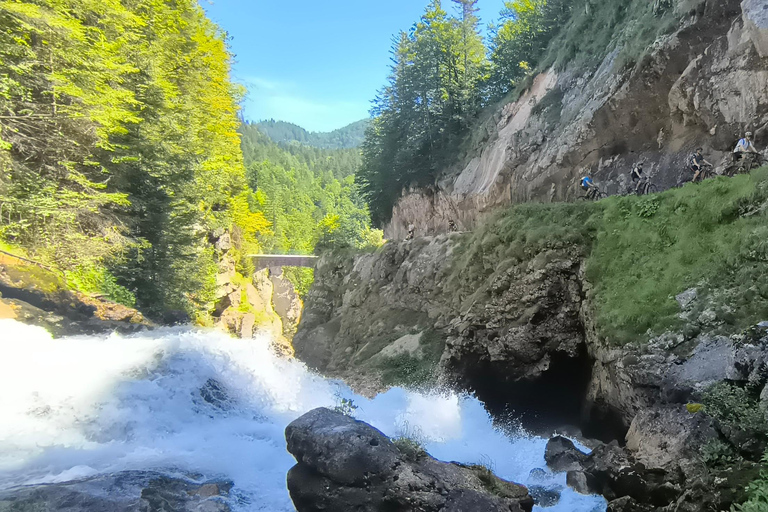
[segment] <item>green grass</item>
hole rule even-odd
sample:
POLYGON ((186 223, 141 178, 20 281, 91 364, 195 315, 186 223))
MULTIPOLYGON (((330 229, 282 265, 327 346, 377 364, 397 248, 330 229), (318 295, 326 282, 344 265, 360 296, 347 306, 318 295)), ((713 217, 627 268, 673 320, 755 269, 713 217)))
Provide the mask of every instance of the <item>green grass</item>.
POLYGON ((547 54, 538 68, 545 69, 553 65, 560 70, 567 65, 582 66, 592 66, 597 64, 617 45, 622 47, 615 64, 620 68, 639 62, 650 46, 659 36, 672 32, 678 24, 681 18, 702 1, 700 0, 686 0, 679 2, 676 8, 671 8, 659 14, 653 13, 653 0, 591 0, 589 11, 585 7, 584 2, 578 2, 574 5, 570 21, 550 44, 547 54))
POLYGON ((497 216, 464 240, 452 265, 449 289, 454 291, 463 308, 494 293, 489 284, 496 277, 516 266, 532 261, 535 268, 543 267, 547 258, 577 255, 586 258, 586 277, 593 287, 592 297, 599 334, 618 345, 640 339, 647 332, 657 333, 682 327, 675 295, 691 287, 699 289, 699 303, 715 310, 723 332, 738 332, 768 317, 768 241, 768 167, 753 171, 752 176, 722 177, 645 197, 612 197, 597 203, 544 205, 534 204, 516 206, 497 216))
POLYGON ((653 196, 616 198, 605 201, 599 230, 588 262, 587 277, 594 285, 598 324, 603 332, 621 344, 648 330, 655 332, 680 326, 679 307, 673 297, 689 287, 699 287, 702 300, 708 298, 721 306, 717 316, 733 330, 743 329, 768 317, 768 285, 762 277, 768 272, 768 224, 765 212, 746 217, 752 206, 762 205, 768 198, 768 168, 763 168, 752 175, 716 179, 653 196))
POLYGON ((412 388, 417 388, 431 385, 436 381, 438 364, 444 349, 445 341, 438 333, 430 329, 423 333, 420 342, 421 349, 419 355, 405 353, 384 359, 376 364, 381 373, 382 381, 386 386, 398 386, 412 388))

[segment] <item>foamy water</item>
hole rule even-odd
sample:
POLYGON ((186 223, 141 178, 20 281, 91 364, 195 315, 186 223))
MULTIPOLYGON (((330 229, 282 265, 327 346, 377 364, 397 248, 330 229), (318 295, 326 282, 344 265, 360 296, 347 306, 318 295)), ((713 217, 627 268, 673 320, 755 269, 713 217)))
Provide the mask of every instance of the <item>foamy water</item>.
POLYGON ((235 481, 231 506, 238 511, 294 511, 285 485, 286 473, 295 462, 285 449, 284 428, 290 421, 318 406, 337 406, 342 398, 351 399, 358 408, 354 415, 392 436, 405 433, 420 438, 429 452, 441 460, 490 464, 499 476, 521 483, 563 490, 558 506, 533 510, 560 512, 604 512, 606 503, 599 497, 578 495, 565 486, 565 475, 530 476, 532 468, 546 468, 543 456, 547 440, 522 434, 507 434, 495 428, 481 403, 471 397, 450 393, 421 394, 396 388, 371 400, 356 395, 340 383, 315 376, 301 363, 280 359, 270 352, 267 339, 240 341, 220 333, 177 328, 132 335, 84 336, 53 340, 46 331, 10 320, 0 321, 0 489, 29 484, 60 482, 121 470, 157 470, 172 473, 199 473, 208 478, 226 478, 235 481), (220 383, 229 397, 222 407, 216 407, 202 400, 200 390, 211 378, 220 383))

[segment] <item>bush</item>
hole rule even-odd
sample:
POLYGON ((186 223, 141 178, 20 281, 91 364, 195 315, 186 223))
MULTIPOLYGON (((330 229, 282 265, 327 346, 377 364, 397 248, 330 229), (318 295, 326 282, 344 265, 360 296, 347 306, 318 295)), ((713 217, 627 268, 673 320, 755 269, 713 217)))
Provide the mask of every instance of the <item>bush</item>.
POLYGON ((408 461, 417 462, 428 454, 419 440, 409 437, 401 436, 392 440, 393 443, 408 461))
POLYGON ((726 382, 722 382, 713 385, 706 390, 703 396, 703 400, 707 413, 715 418, 727 429, 747 431, 764 437, 768 435, 768 424, 756 398, 752 396, 748 390, 726 382))
POLYGON ((118 284, 116 279, 109 271, 102 267, 86 266, 81 266, 72 271, 65 272, 68 285, 84 293, 98 293, 113 301, 129 307, 134 307, 136 303, 136 296, 126 288, 118 284))
POLYGON ((735 505, 731 507, 731 512, 765 512, 768 508, 768 452, 762 459, 764 467, 760 472, 760 476, 747 487, 747 492, 749 497, 747 501, 740 505, 735 505))

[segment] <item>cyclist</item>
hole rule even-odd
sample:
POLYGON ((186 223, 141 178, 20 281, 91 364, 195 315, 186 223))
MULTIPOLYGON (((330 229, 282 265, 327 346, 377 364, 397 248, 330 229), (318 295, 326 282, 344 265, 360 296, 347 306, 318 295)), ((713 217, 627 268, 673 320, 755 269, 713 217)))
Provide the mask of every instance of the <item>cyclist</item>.
POLYGON ((591 173, 587 173, 586 177, 582 177, 581 184, 582 189, 586 192, 586 197, 590 199, 594 199, 594 198, 597 193, 597 188, 592 180, 591 173))
POLYGON ((630 176, 632 183, 636 183, 634 192, 637 194, 641 186, 644 182, 643 167, 643 162, 637 162, 633 167, 630 173, 630 176))
POLYGON ((699 147, 695 151, 690 158, 690 165, 691 169, 694 173, 693 182, 696 182, 703 170, 704 165, 712 166, 712 164, 705 159, 702 153, 703 148, 699 147))
POLYGON ((734 156, 734 162, 737 163, 742 160, 746 163, 741 166, 749 170, 758 155, 758 152, 752 141, 752 132, 746 132, 745 137, 739 140, 733 152, 734 156))

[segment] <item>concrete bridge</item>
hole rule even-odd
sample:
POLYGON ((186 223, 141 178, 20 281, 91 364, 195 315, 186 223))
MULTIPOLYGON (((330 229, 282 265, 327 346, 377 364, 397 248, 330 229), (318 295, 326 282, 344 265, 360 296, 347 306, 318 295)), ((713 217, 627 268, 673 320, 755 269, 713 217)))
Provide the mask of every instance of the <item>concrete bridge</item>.
POLYGON ((249 257, 253 259, 257 271, 266 268, 271 268, 287 266, 292 267, 306 267, 315 268, 319 256, 307 255, 269 255, 259 254, 257 255, 249 255, 249 257))

